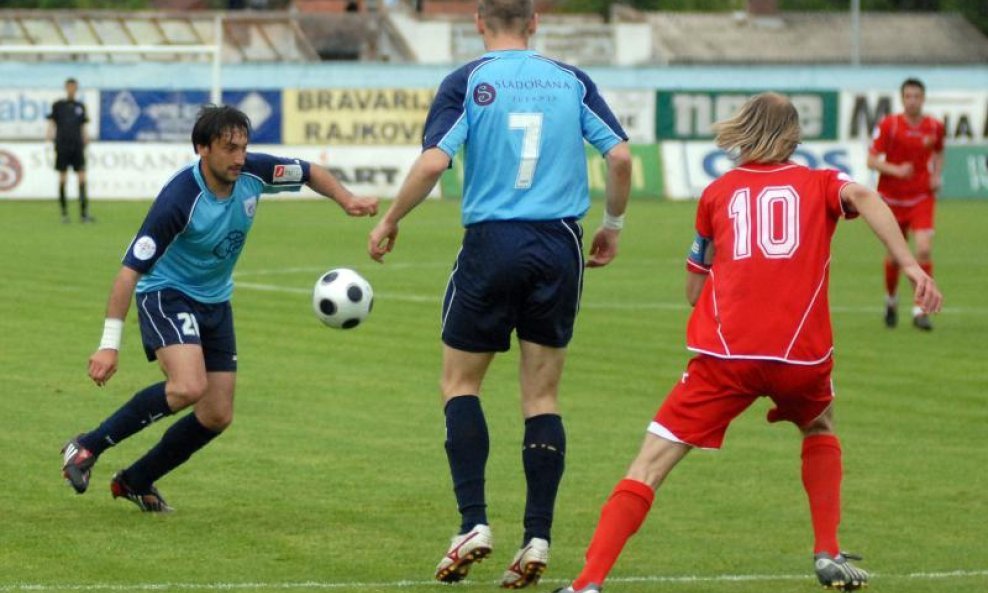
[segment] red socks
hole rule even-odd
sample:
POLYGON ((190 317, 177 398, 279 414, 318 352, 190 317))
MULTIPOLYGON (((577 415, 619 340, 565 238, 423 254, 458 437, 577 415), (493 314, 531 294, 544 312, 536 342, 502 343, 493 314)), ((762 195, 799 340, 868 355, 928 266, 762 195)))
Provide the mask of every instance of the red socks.
POLYGON ((899 266, 890 259, 886 259, 884 263, 886 293, 889 297, 893 297, 896 295, 899 278, 899 266))
POLYGON ((824 552, 836 556, 840 551, 837 536, 841 508, 840 495, 842 476, 842 463, 840 442, 836 436, 831 434, 811 436, 804 438, 802 449, 802 479, 809 501, 814 537, 814 554, 824 552))
POLYGON ((920 266, 923 271, 927 273, 930 277, 933 277, 933 265, 932 261, 928 262, 920 262, 920 266))
MULTIPOLYGON (((584 568, 571 586, 577 591, 591 583, 602 585, 629 538, 637 532, 647 516, 654 499, 654 493, 649 486, 636 480, 624 479, 618 483, 602 510, 601 516, 586 554, 584 568)), ((842 477, 842 454, 839 440, 834 434, 806 436, 802 448, 802 480, 808 496, 815 540, 813 553, 826 552, 836 557, 840 550, 837 538, 837 531, 840 520, 840 492, 842 477)))
POLYGON ((579 590, 590 583, 602 585, 628 539, 635 534, 644 521, 652 505, 655 494, 649 486, 636 480, 623 479, 617 485, 602 510, 600 519, 586 554, 585 566, 573 584, 574 590, 579 590))

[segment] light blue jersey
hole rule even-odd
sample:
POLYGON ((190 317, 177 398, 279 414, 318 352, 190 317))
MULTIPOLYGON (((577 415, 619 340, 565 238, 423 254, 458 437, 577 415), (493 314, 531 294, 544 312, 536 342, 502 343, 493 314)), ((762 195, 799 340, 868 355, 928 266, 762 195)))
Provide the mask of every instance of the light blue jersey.
POLYGON ((584 138, 602 154, 628 138, 590 78, 577 68, 548 59, 531 50, 492 51, 451 73, 440 86, 426 122, 423 149, 438 147, 452 158, 461 146, 465 147, 465 171, 462 221, 464 225, 493 220, 522 220, 535 221, 583 217, 589 207, 589 193, 585 161, 584 138))
POLYGON ((123 264, 143 274, 137 286, 137 292, 142 293, 171 288, 179 291, 200 302, 217 303, 229 300, 233 289, 232 273, 252 225, 262 194, 298 190, 309 178, 310 164, 304 161, 280 158, 258 153, 248 153, 245 163, 229 197, 220 200, 209 190, 202 176, 199 161, 178 172, 163 188, 153 203, 140 230, 131 244, 123 260, 123 264))

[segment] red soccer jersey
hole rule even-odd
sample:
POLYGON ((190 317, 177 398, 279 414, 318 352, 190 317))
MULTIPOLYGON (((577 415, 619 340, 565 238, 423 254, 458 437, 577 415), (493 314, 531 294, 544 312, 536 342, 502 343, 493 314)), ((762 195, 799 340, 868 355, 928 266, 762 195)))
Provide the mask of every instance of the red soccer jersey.
POLYGON ((709 185, 699 200, 695 228, 701 236, 713 239, 714 257, 708 278, 687 326, 687 345, 690 350, 722 358, 766 359, 798 364, 814 364, 828 359, 833 349, 828 300, 828 284, 831 240, 838 220, 845 214, 839 192, 852 179, 836 170, 814 170, 789 162, 769 165, 747 164, 733 169, 709 185))
POLYGON ((930 179, 931 156, 944 150, 945 130, 942 122, 930 116, 924 116, 918 125, 912 126, 903 113, 884 117, 874 131, 870 152, 875 155, 884 154, 887 162, 895 164, 910 162, 913 166, 913 175, 905 179, 896 178, 889 175, 880 175, 877 191, 891 204, 908 206, 926 197, 931 192, 930 179))

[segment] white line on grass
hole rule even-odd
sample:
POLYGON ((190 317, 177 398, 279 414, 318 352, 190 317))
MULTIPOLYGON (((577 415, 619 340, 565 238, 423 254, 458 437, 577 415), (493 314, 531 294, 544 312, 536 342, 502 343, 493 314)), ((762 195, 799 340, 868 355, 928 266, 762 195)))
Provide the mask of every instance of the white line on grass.
MULTIPOLYGON (((581 308, 611 310, 690 310, 689 304, 684 303, 654 302, 629 302, 597 303, 582 301, 581 308)), ((280 285, 237 281, 236 287, 261 291, 297 294, 311 294, 311 289, 284 286, 280 285)), ((439 296, 387 293, 376 293, 376 298, 383 300, 420 303, 432 303, 437 304, 441 302, 439 296)), ((835 313, 842 313, 876 315, 881 315, 884 310, 882 306, 851 306, 831 305, 831 311, 835 313)), ((964 307, 950 307, 942 309, 941 314, 983 315, 988 314, 988 308, 964 307)))
MULTIPOLYGON (((389 582, 329 582, 307 581, 299 582, 187 583, 137 583, 121 584, 105 583, 83 584, 53 584, 31 583, 0 585, 0 593, 75 591, 158 591, 213 590, 217 591, 243 589, 300 590, 360 589, 428 587, 439 586, 435 580, 400 580, 389 582)), ((812 581, 813 575, 782 574, 778 575, 724 575, 635 576, 609 578, 608 583, 678 583, 719 582, 768 582, 805 580, 812 581)), ((885 580, 940 580, 975 577, 988 577, 988 570, 924 572, 901 574, 872 574, 873 578, 885 580)), ((490 586, 489 582, 477 580, 458 584, 457 588, 472 585, 490 586)), ((543 582, 565 584, 561 579, 544 579, 543 582)))

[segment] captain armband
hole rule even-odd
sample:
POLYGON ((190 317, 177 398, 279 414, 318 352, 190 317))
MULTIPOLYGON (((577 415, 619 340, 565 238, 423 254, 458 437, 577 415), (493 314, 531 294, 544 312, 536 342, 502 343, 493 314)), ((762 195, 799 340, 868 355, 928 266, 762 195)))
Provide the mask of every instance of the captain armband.
POLYGON ((706 260, 708 250, 712 244, 712 239, 697 234, 691 246, 687 259, 687 269, 692 272, 702 274, 708 273, 710 269, 710 262, 706 260))

